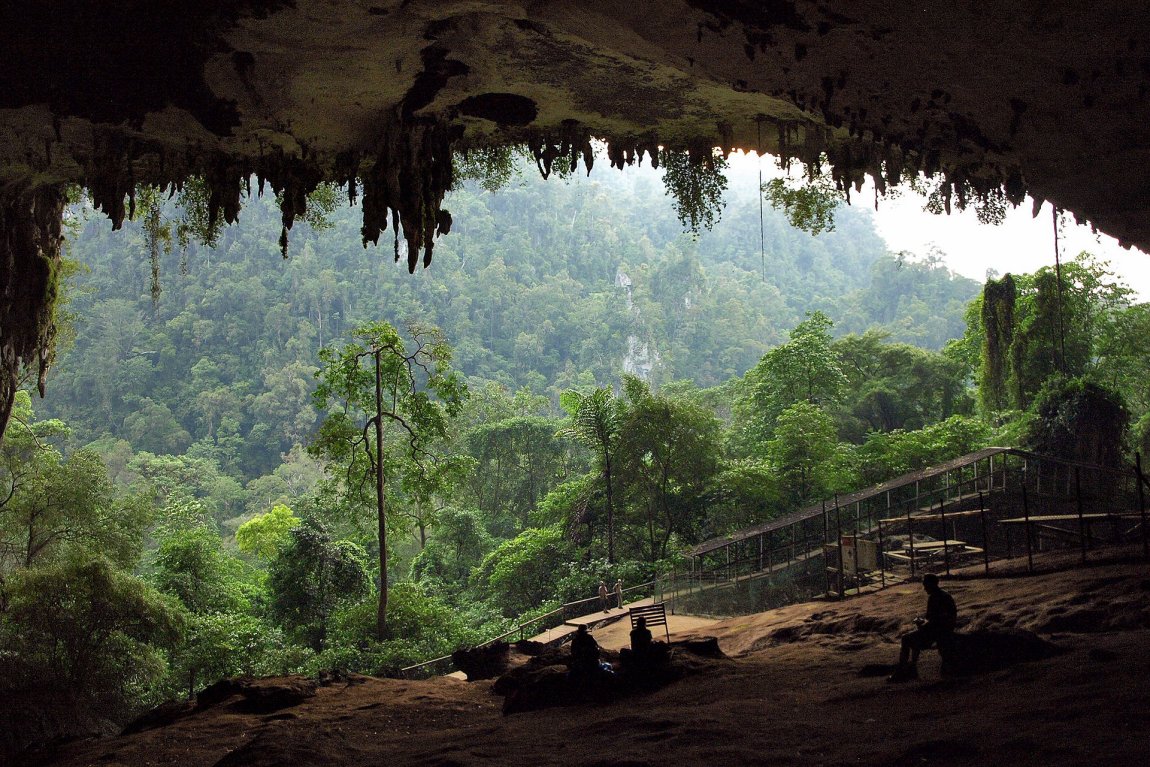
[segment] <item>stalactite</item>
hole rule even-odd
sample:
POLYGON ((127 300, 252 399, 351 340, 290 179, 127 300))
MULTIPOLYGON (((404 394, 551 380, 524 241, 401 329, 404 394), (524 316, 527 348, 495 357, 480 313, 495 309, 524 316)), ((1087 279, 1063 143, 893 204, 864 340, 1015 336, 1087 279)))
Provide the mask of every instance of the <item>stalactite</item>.
POLYGON ((30 191, 6 191, 0 195, 0 440, 9 419, 15 395, 26 372, 36 371, 37 387, 43 397, 47 372, 53 360, 55 332, 54 314, 60 258, 62 213, 66 197, 62 186, 49 186, 30 191))

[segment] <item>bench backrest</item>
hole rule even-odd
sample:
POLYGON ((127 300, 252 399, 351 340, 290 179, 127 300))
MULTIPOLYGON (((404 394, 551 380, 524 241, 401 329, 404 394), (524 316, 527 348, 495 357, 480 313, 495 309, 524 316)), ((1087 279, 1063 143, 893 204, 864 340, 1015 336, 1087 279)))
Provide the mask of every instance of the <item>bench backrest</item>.
POLYGON ((638 618, 645 618, 647 627, 663 625, 665 630, 665 635, 669 643, 669 630, 667 622, 665 603, 661 603, 633 607, 629 608, 629 613, 632 629, 636 627, 638 618))

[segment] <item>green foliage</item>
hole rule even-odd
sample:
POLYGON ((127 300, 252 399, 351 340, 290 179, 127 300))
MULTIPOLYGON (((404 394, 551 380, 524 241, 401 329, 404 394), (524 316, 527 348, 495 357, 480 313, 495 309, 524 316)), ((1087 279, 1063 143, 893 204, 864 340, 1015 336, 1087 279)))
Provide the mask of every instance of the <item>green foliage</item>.
POLYGON ((632 556, 653 562, 667 558, 673 535, 688 543, 697 542, 702 520, 699 511, 710 484, 718 472, 721 440, 720 423, 710 411, 689 401, 652 392, 644 382, 632 376, 624 378, 625 403, 618 448, 619 474, 632 510, 632 530, 645 530, 645 535, 638 536, 642 544, 631 546, 632 556))
POLYGON ((999 185, 980 192, 967 180, 954 181, 941 175, 934 177, 918 176, 910 180, 910 188, 927 199, 923 210, 938 215, 951 213, 952 206, 962 211, 972 204, 979 223, 986 225, 999 225, 1004 223, 1008 201, 1005 193, 999 185))
POLYGON ((836 404, 847 382, 840 360, 832 345, 830 330, 833 324, 824 313, 816 311, 791 331, 789 342, 773 349, 745 376, 744 392, 735 406, 734 414, 739 427, 736 437, 740 442, 737 449, 748 454, 762 450, 773 435, 774 424, 784 410, 794 404, 802 402, 818 407, 828 407, 836 404))
POLYGON ((834 213, 845 202, 830 176, 818 173, 797 183, 788 178, 775 178, 762 185, 761 192, 771 206, 782 211, 792 226, 816 236, 824 232, 834 231, 834 213))
POLYGON ((663 169, 663 182, 667 192, 673 199, 677 216, 682 226, 697 236, 701 227, 711 230, 722 215, 724 193, 727 187, 727 180, 724 174, 727 163, 722 156, 709 149, 701 152, 676 151, 665 149, 660 151, 660 163, 663 169))
POLYGON ((907 344, 889 343, 884 333, 872 330, 860 336, 847 335, 832 344, 847 382, 836 413, 840 436, 854 442, 862 442, 868 432, 876 431, 887 432, 897 429, 915 430, 955 414, 971 412, 972 404, 964 378, 962 364, 946 355, 921 349, 907 344))
MULTIPOLYGON (((605 582, 612 591, 612 606, 614 598, 613 585, 618 578, 622 580, 624 589, 643 584, 653 579, 658 563, 649 561, 621 560, 612 564, 603 558, 594 558, 587 560, 570 563, 556 585, 555 598, 561 602, 576 602, 597 597, 599 582, 605 582)), ((585 607, 584 610, 598 609, 596 602, 594 607, 585 607)), ((625 594, 625 602, 630 598, 625 594)))
POLYGON ((1030 275, 1006 276, 1000 281, 987 281, 977 325, 968 333, 983 340, 979 380, 979 396, 985 412, 1027 409, 1045 382, 1055 376, 1083 377, 1117 383, 1120 379, 1113 371, 1138 366, 1141 355, 1122 341, 1121 319, 1129 309, 1130 289, 1113 278, 1107 271, 1107 265, 1084 253, 1057 268, 1045 267, 1030 275))
POLYGON ((357 601, 370 592, 371 586, 368 576, 368 557, 362 547, 349 541, 335 541, 325 526, 318 519, 306 518, 289 532, 290 540, 280 548, 275 559, 269 564, 268 584, 270 616, 316 651, 322 650, 325 644, 328 619, 340 605, 357 601))
POLYGON ((855 453, 859 485, 867 486, 931 466, 994 444, 990 438, 990 429, 985 422, 968 416, 954 415, 944 420, 913 431, 898 429, 888 432, 872 432, 855 453))
POLYGON ((767 460, 750 458, 726 461, 712 483, 711 496, 707 505, 707 517, 700 537, 708 538, 729 533, 775 517, 787 508, 782 497, 783 484, 776 466, 767 460))
POLYGON ((558 527, 525 529, 514 538, 503 543, 485 557, 472 574, 472 583, 485 598, 490 599, 509 618, 526 612, 551 597, 556 591, 557 584, 572 554, 570 546, 558 527))
POLYGON ((282 504, 276 504, 267 513, 254 517, 240 526, 235 535, 237 546, 241 552, 253 555, 261 560, 272 560, 281 548, 289 539, 289 532, 301 523, 289 507, 282 504))
POLYGON ((203 526, 175 529, 160 540, 159 546, 152 559, 151 580, 159 590, 178 599, 186 609, 193 613, 234 612, 247 606, 240 584, 244 564, 223 550, 222 541, 216 530, 203 526))
POLYGON ((493 547, 493 542, 484 526, 484 515, 476 510, 448 507, 439 512, 430 541, 412 561, 411 576, 413 580, 456 591, 466 584, 470 572, 493 547))
POLYGON ((401 667, 448 654, 461 647, 475 644, 483 639, 462 621, 456 610, 437 597, 426 593, 417 583, 398 583, 393 589, 388 605, 388 624, 392 630, 392 637, 384 641, 376 641, 374 631, 374 605, 367 601, 345 607, 333 614, 329 636, 329 648, 317 657, 315 664, 318 668, 338 668, 376 675, 395 675, 401 667))
POLYGON ((1012 346, 1015 329, 1014 311, 1017 293, 1013 278, 1008 274, 999 280, 988 279, 983 292, 980 317, 983 341, 982 364, 979 373, 980 401, 985 412, 994 412, 1004 409, 1012 400, 1007 397, 1007 377, 1010 360, 1009 354, 1012 346))
POLYGON ((512 146, 473 148, 455 156, 453 163, 456 186, 470 180, 477 182, 481 188, 490 193, 495 193, 512 181, 520 172, 519 161, 524 157, 523 148, 512 146))
POLYGON ((445 440, 450 420, 459 415, 467 395, 467 386, 450 367, 452 351, 437 329, 409 326, 410 348, 394 327, 384 321, 362 325, 353 332, 354 341, 341 348, 326 347, 320 351, 321 368, 317 373, 316 406, 325 410, 333 402, 341 409, 327 416, 309 450, 346 474, 339 491, 345 504, 353 509, 374 511, 377 534, 380 586, 378 594, 377 635, 381 640, 387 635, 388 563, 387 531, 389 522, 388 484, 398 479, 418 508, 406 513, 425 525, 425 512, 418 507, 432 502, 436 491, 443 487, 446 476, 430 467, 443 464, 432 451, 435 442, 445 440))
POLYGON ((796 506, 826 495, 837 486, 829 466, 836 453, 837 442, 833 420, 815 404, 801 401, 788 406, 778 417, 773 438, 767 444, 767 459, 778 469, 785 484, 790 488, 796 506))
POLYGON ((91 559, 68 559, 52 565, 23 570, 10 580, 8 610, 0 616, 4 652, 0 652, 0 663, 13 665, 12 674, 0 674, 10 684, 56 685, 116 706, 124 706, 139 700, 165 673, 163 649, 174 645, 181 632, 180 611, 157 591, 104 558, 91 559))
POLYGON ((1046 381, 1036 397, 1032 408, 1035 417, 1030 423, 1027 446, 1037 452, 1059 458, 1100 465, 1117 467, 1123 463, 1130 415, 1120 395, 1080 378, 1052 377, 1046 381))
POLYGON ((567 452, 564 441, 557 437, 553 419, 537 416, 513 416, 476 425, 463 435, 461 445, 474 460, 474 465, 461 484, 468 501, 476 506, 497 533, 507 535, 528 525, 528 516, 546 494, 566 472, 567 452))
POLYGON ((607 553, 608 561, 615 561, 615 527, 613 493, 612 462, 619 437, 623 411, 621 404, 607 387, 594 389, 588 396, 576 391, 569 391, 561 395, 560 402, 569 417, 559 434, 577 441, 593 450, 599 463, 605 489, 607 553))
POLYGON ((5 496, 0 496, 0 576, 16 567, 28 567, 59 559, 79 551, 98 551, 121 565, 133 562, 140 552, 144 529, 150 518, 150 509, 138 498, 117 496, 98 455, 88 450, 79 450, 65 456, 55 449, 39 442, 36 434, 56 428, 50 424, 14 425, 11 437, 4 440, 0 453, 5 465, 0 475, 8 486, 5 496))
POLYGON ((184 633, 182 641, 172 650, 169 672, 169 688, 172 693, 183 692, 190 698, 200 689, 220 679, 237 676, 265 676, 299 671, 298 661, 289 660, 291 653, 280 630, 252 615, 234 612, 187 613, 184 618, 184 633))

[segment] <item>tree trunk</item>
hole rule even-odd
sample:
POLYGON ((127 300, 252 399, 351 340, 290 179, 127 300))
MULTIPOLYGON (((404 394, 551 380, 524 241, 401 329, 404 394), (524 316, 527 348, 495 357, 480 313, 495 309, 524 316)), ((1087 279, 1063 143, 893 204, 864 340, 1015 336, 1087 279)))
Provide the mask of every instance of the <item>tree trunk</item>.
POLYGON ((383 460, 382 381, 380 349, 375 349, 373 354, 375 367, 375 434, 376 438, 375 455, 375 474, 380 576, 379 594, 376 621, 376 634, 378 639, 383 640, 387 633, 387 610, 388 592, 385 484, 383 460))
POLYGON ((615 562, 614 549, 614 529, 612 487, 611 463, 609 450, 605 447, 604 452, 604 472, 606 484, 607 518, 608 558, 608 562, 612 564, 615 562))

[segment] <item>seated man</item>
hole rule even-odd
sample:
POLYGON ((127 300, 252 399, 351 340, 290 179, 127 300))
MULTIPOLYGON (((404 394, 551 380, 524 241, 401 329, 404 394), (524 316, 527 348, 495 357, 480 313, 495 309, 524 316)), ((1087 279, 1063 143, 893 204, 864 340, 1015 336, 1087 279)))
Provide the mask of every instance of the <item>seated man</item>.
POLYGON ((924 618, 915 618, 916 629, 903 635, 898 668, 889 676, 889 681, 902 681, 917 678, 917 661, 921 650, 937 645, 942 649, 946 649, 953 640, 957 617, 957 607, 952 596, 940 588, 937 575, 925 574, 922 578, 923 589, 928 593, 927 611, 924 618))
POLYGON ((635 623, 635 627, 630 631, 631 651, 635 656, 642 658, 646 656, 650 653, 652 642, 652 635, 646 624, 646 617, 638 617, 635 623))
POLYGON ((599 661, 600 649, 596 641, 589 633, 586 625, 579 625, 572 638, 570 647, 571 657, 569 664, 571 675, 578 677, 589 677, 599 671, 599 661))

